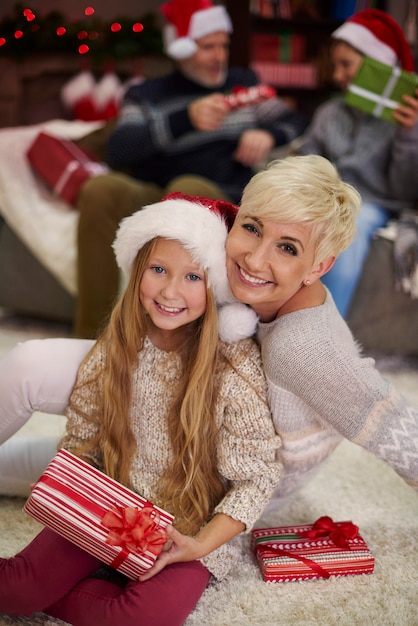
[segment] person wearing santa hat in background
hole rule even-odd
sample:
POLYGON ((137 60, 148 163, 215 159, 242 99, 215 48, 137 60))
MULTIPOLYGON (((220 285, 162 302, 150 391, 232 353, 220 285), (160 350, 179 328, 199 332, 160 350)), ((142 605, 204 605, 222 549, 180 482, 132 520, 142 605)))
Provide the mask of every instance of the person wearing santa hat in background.
POLYGON ((239 87, 253 87, 260 83, 252 70, 228 67, 230 37, 233 27, 225 6, 214 6, 210 0, 171 0, 160 7, 167 23, 164 29, 165 52, 175 63, 175 70, 168 75, 145 81, 130 88, 125 95, 116 127, 108 141, 108 161, 115 172, 91 179, 83 185, 77 204, 79 211, 77 272, 78 276, 78 295, 74 336, 94 339, 110 312, 119 287, 119 274, 111 249, 111 244, 120 220, 140 207, 157 201, 167 193, 174 191, 238 202, 244 187, 254 173, 254 166, 265 159, 272 148, 288 143, 302 134, 307 124, 305 117, 290 109, 277 97, 240 108, 231 108, 226 96, 239 87))
MULTIPOLYGON (((385 226, 390 218, 397 217, 403 212, 413 210, 418 198, 418 89, 415 98, 404 95, 402 104, 393 113, 394 123, 379 119, 345 104, 342 97, 333 99, 319 106, 305 134, 305 140, 298 152, 302 154, 319 154, 326 157, 334 163, 343 179, 355 186, 362 196, 362 205, 357 224, 358 232, 356 240, 337 260, 333 267, 323 279, 324 284, 330 289, 338 309, 345 319, 348 315, 351 302, 369 251, 371 240, 377 229, 385 226)), ((343 93, 354 78, 366 56, 391 66, 398 66, 411 73, 414 69, 414 60, 408 43, 398 23, 388 13, 375 9, 366 9, 353 15, 333 32, 330 54, 333 71, 333 80, 343 93)))

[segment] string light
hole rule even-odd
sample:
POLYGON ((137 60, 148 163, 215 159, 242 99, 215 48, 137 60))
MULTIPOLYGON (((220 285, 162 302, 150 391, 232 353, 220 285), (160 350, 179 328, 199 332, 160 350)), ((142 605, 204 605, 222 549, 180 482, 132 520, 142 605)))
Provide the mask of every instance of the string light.
POLYGON ((144 31, 144 24, 133 20, 129 23, 129 18, 124 18, 107 24, 96 18, 96 11, 94 6, 89 5, 84 8, 83 12, 86 19, 65 24, 64 17, 52 13, 45 18, 39 18, 32 9, 26 6, 22 11, 17 4, 14 25, 8 17, 0 25, 0 48, 11 51, 17 54, 29 54, 33 51, 39 50, 43 51, 48 50, 54 51, 69 50, 74 46, 74 51, 84 55, 89 53, 119 56, 149 52, 162 53, 162 42, 159 37, 160 31, 156 23, 152 19, 145 18, 146 30, 148 37, 142 38, 136 42, 135 35, 144 31), (93 15, 95 21, 89 22, 93 15), (56 37, 57 45, 53 44, 56 37), (58 45, 58 39, 63 40, 58 45), (87 39, 92 45, 87 45, 87 39), (61 23, 57 22, 57 15, 61 23), (112 34, 117 36, 113 38, 112 34))

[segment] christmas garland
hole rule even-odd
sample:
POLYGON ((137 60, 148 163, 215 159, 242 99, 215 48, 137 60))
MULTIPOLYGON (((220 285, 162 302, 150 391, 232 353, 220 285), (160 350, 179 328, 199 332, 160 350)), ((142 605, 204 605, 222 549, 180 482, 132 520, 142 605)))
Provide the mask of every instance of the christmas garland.
POLYGON ((108 60, 120 60, 150 54, 162 55, 163 51, 161 30, 157 23, 157 16, 150 12, 136 19, 122 16, 108 22, 96 17, 94 10, 93 14, 71 22, 61 12, 53 11, 43 17, 35 13, 18 3, 14 8, 13 14, 0 20, 0 56, 13 56, 13 58, 24 58, 35 53, 70 53, 84 55, 96 63, 108 60))

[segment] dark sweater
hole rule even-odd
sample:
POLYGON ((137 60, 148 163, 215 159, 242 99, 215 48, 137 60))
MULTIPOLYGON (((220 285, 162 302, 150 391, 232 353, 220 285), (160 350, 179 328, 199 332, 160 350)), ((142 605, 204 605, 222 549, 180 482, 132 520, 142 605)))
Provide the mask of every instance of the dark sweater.
MULTIPOLYGON (((306 120, 300 115, 287 109, 279 99, 274 98, 263 103, 242 108, 230 113, 219 130, 203 132, 195 130, 190 121, 187 110, 188 105, 196 99, 215 92, 193 82, 176 70, 170 75, 146 81, 130 88, 126 94, 118 124, 109 141, 109 153, 110 163, 113 168, 125 170, 138 179, 164 186, 178 175, 191 174, 203 176, 218 184, 233 201, 239 202, 244 187, 254 173, 252 168, 243 166, 232 158, 240 137, 245 130, 257 128, 268 130, 274 136, 276 147, 285 144, 301 134, 306 126, 306 120)), ((258 84, 257 76, 250 70, 236 68, 229 71, 225 84, 215 91, 228 94, 237 86, 249 87, 258 84)))

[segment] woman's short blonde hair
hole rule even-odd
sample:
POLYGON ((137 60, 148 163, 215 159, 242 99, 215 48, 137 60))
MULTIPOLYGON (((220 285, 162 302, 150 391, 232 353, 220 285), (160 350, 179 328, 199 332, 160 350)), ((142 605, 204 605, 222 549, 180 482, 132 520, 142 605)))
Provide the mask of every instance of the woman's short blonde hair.
POLYGON ((254 175, 244 190, 238 215, 244 213, 267 220, 284 223, 308 222, 314 227, 312 232, 316 245, 315 263, 319 263, 332 256, 337 256, 351 244, 356 235, 356 217, 359 211, 361 200, 360 195, 354 187, 342 181, 334 165, 326 158, 316 155, 290 156, 285 159, 271 162, 266 169, 254 175))

